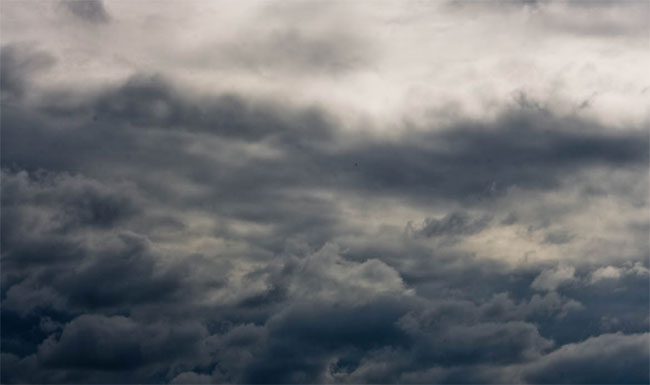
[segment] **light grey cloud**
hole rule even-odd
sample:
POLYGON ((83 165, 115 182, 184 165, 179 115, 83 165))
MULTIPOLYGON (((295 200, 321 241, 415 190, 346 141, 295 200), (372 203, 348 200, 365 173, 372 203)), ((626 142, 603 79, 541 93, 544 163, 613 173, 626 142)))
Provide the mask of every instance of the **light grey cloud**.
POLYGON ((545 270, 538 275, 530 286, 539 290, 546 290, 551 291, 556 289, 562 285, 572 281, 574 279, 575 267, 563 265, 558 265, 557 267, 545 270))

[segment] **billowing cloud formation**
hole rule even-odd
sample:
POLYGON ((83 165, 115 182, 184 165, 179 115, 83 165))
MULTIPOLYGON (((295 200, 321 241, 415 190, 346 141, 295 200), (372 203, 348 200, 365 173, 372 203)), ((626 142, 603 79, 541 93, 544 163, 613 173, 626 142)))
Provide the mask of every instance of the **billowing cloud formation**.
POLYGON ((2 383, 643 383, 649 381, 648 154, 647 110, 648 8, 647 3, 457 2, 381 4, 347 3, 167 3, 69 1, 39 4, 5 3, 2 11, 1 280, 2 383))

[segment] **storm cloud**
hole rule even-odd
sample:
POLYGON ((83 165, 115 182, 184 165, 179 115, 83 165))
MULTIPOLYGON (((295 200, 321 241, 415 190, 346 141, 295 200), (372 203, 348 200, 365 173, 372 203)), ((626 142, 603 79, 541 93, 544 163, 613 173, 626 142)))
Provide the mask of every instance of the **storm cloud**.
POLYGON ((3 2, 1 64, 1 317, 2 383, 648 383, 649 316, 648 173, 650 139, 645 99, 648 92, 648 4, 643 2, 454 2, 382 4, 350 3, 167 3, 95 1, 3 2))

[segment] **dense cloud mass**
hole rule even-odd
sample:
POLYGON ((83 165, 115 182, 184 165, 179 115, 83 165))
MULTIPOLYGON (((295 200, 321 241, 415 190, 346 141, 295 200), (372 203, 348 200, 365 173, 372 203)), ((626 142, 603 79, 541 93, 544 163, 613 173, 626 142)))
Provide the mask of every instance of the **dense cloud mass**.
POLYGON ((646 1, 366 2, 143 2, 68 1, 2 2, 1 93, 1 383, 649 383, 650 363, 649 131, 648 126, 650 6, 646 1))

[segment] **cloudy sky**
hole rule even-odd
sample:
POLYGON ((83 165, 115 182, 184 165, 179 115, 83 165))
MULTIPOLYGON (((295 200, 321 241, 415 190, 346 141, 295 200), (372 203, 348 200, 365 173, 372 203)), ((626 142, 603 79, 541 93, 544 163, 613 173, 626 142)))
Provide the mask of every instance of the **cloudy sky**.
POLYGON ((1 381, 7 383, 641 383, 649 382, 649 188, 650 4, 646 1, 444 1, 64 1, 1 1, 1 351, 1 381))

